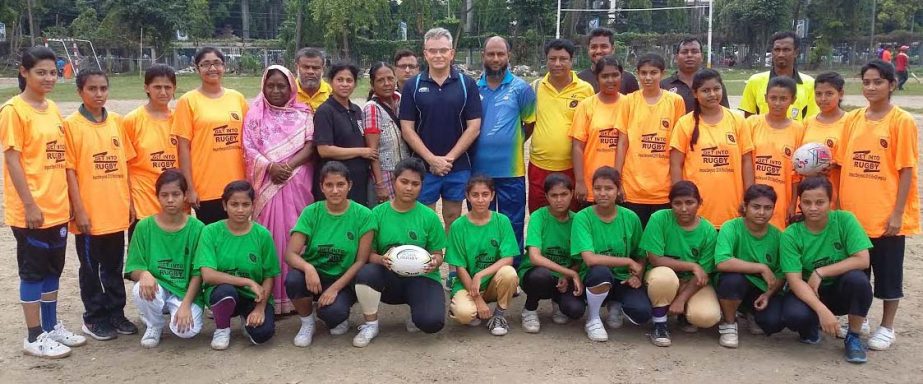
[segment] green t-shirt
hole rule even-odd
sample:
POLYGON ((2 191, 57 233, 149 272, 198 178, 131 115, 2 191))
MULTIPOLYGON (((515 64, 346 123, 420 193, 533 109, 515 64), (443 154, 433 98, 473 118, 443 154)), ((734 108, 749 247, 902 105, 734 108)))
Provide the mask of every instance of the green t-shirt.
MULTIPOLYGON (((707 273, 712 273, 714 269, 714 253, 717 236, 717 232, 713 225, 703 217, 699 218, 699 225, 691 231, 684 230, 678 223, 671 209, 663 209, 652 214, 642 237, 640 247, 645 251, 658 256, 670 257, 685 262, 697 263, 707 273)), ((684 280, 692 276, 692 272, 679 272, 678 277, 684 280)))
MULTIPOLYGON (((837 263, 860 251, 872 248, 872 244, 853 213, 840 210, 833 210, 828 213, 828 223, 820 233, 813 233, 807 229, 804 222, 795 223, 787 227, 781 237, 780 251, 781 259, 781 269, 783 273, 802 273, 803 278, 806 282, 815 269, 837 263)), ((823 285, 833 283, 833 278, 824 278, 823 285)))
MULTIPOLYGON (((610 222, 604 222, 596 214, 593 205, 582 210, 575 215, 571 233, 571 256, 575 262, 579 262, 581 279, 585 278, 588 268, 582 259, 581 252, 588 251, 601 255, 620 257, 629 257, 636 260, 642 259, 644 255, 639 246, 642 234, 642 227, 639 217, 632 211, 618 205, 615 218, 610 222)), ((611 269, 616 280, 625 281, 631 276, 628 267, 616 267, 611 269)))
MULTIPOLYGON (((518 271, 520 279, 534 266, 528 257, 528 248, 537 248, 544 257, 557 264, 566 267, 571 267, 574 263, 570 256, 571 229, 575 213, 568 211, 568 219, 562 222, 553 216, 547 206, 534 211, 530 216, 525 245, 527 252, 522 258, 518 271)), ((559 273, 551 271, 551 274, 556 277, 560 277, 559 273)))
MULTIPOLYGON (((403 245, 416 245, 432 253, 443 251, 446 246, 446 236, 443 225, 435 211, 418 202, 412 209, 406 212, 398 212, 392 207, 390 202, 385 202, 373 208, 371 212, 372 220, 371 219, 372 228, 376 233, 372 248, 378 255, 383 255, 392 247, 403 245)), ((427 277, 441 283, 442 279, 438 269, 424 275, 427 277)))
POLYGON ((341 277, 356 260, 360 238, 373 229, 370 210, 361 204, 351 201, 346 211, 338 215, 330 214, 326 207, 326 202, 320 201, 307 206, 302 212, 291 232, 304 234, 307 238, 302 258, 313 266, 322 277, 334 279, 341 277))
MULTIPOLYGON (((261 285, 266 278, 275 277, 280 274, 280 264, 271 233, 266 228, 255 222, 248 233, 241 235, 235 235, 229 230, 226 219, 205 226, 200 237, 195 259, 195 269, 206 267, 231 275, 250 279, 261 285)), ((256 294, 247 287, 237 287, 238 293, 243 297, 254 299, 256 294)), ((203 284, 206 302, 210 302, 213 285, 203 284)), ((271 295, 268 302, 272 303, 271 295)))
MULTIPOLYGON (((766 234, 760 238, 755 237, 747 228, 743 218, 735 218, 724 223, 719 233, 714 255, 715 265, 734 258, 749 262, 760 263, 768 266, 775 274, 777 278, 783 278, 779 265, 779 246, 781 231, 769 223, 766 234)), ((769 289, 765 280, 758 274, 747 274, 746 278, 753 284, 765 293, 769 289)))
MULTIPOLYGON (((176 232, 166 232, 156 223, 154 215, 141 220, 137 223, 132 236, 124 269, 126 277, 134 271, 146 271, 151 273, 161 287, 171 293, 181 298, 185 297, 191 277, 200 275, 199 268, 193 268, 193 262, 200 234, 205 225, 194 217, 189 216, 184 226, 176 232)), ((204 299, 199 293, 195 300, 195 304, 204 305, 204 299)))
MULTIPOLYGON (((450 265, 463 268, 472 276, 493 264, 501 258, 514 257, 521 253, 509 219, 505 215, 495 212, 491 212, 491 217, 487 224, 478 226, 472 223, 466 215, 454 221, 450 227, 445 261, 450 265)), ((453 297, 457 291, 464 289, 460 279, 456 279, 452 292, 453 297)), ((491 275, 483 278, 481 282, 481 290, 485 290, 493 275, 491 275)))

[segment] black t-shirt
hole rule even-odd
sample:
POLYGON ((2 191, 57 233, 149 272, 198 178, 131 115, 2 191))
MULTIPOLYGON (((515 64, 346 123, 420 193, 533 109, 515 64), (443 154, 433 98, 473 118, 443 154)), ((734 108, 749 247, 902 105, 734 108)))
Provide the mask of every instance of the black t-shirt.
MULTIPOLYGON (((671 77, 665 78, 661 81, 661 88, 677 94, 683 97, 686 108, 686 112, 689 113, 693 111, 695 99, 693 92, 686 83, 679 79, 677 73, 674 73, 671 77)), ((722 95, 721 105, 729 109, 729 102, 726 88, 722 95)))
MULTIPOLYGON (((638 90, 639 90, 639 84, 635 76, 630 72, 626 70, 621 73, 620 93, 626 95, 638 90)), ((595 92, 599 92, 599 87, 596 75, 593 73, 592 69, 588 68, 578 73, 578 77, 582 80, 586 81, 592 85, 595 92)))
MULTIPOLYGON (((355 104, 351 103, 348 109, 330 96, 316 111, 314 117, 314 142, 316 146, 328 145, 346 148, 362 148, 367 146, 361 127, 363 118, 361 109, 355 104)), ((362 157, 358 157, 346 160, 338 160, 346 165, 349 170, 353 186, 349 193, 349 198, 361 204, 368 206, 368 185, 370 161, 362 157)), ((320 180, 316 177, 315 184, 315 196, 323 196, 318 187, 320 180)), ((316 170, 318 176, 321 167, 331 159, 322 159, 316 170)))

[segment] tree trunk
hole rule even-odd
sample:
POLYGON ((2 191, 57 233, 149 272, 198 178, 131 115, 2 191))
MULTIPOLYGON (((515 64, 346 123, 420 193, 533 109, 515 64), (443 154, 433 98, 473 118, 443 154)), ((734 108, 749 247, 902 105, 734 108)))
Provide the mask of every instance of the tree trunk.
POLYGON ((341 59, 346 59, 350 58, 349 40, 349 35, 348 28, 344 28, 342 35, 343 39, 342 44, 342 55, 341 59))
POLYGON ((296 51, 302 47, 302 41, 303 31, 302 33, 303 21, 304 9, 302 0, 298 0, 297 4, 296 15, 296 20, 295 35, 294 42, 296 51))
POLYGON ((32 4, 33 0, 27 0, 26 2, 27 6, 28 18, 30 33, 30 40, 31 46, 35 47, 35 28, 33 20, 32 4))
POLYGON ((242 37, 245 41, 250 39, 250 13, 249 0, 241 0, 241 8, 242 30, 242 37))

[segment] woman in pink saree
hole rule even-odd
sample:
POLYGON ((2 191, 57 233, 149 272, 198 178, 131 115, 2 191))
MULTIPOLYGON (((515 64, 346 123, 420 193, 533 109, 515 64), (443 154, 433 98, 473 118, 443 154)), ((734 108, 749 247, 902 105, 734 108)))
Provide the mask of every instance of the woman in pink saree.
MULTIPOLYGON (((296 100, 297 90, 294 76, 285 67, 274 65, 266 69, 262 78, 262 92, 253 102, 245 118, 243 138, 247 176, 256 191, 253 215, 259 223, 271 231, 277 251, 283 276, 288 273, 288 267, 283 259, 290 231, 295 224, 302 210, 313 201, 312 189, 313 165, 310 161, 313 150, 313 112, 309 107, 296 100)), ((294 310, 285 292, 283 278, 275 280, 272 294, 275 299, 274 308, 276 314, 288 314, 294 310)))

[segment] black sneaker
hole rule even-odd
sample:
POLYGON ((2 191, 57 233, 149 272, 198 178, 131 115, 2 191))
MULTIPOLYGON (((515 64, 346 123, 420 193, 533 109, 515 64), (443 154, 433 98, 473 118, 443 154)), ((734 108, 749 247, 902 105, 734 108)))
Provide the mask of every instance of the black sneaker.
POLYGON ((664 322, 660 323, 655 323, 650 335, 651 342, 656 346, 661 347, 669 347, 671 344, 671 339, 670 334, 667 327, 667 323, 664 322))
POLYGON ((82 327, 82 332, 96 340, 101 341, 105 341, 115 339, 118 335, 113 327, 108 322, 100 322, 98 323, 84 323, 82 327))
POLYGON ((110 319, 110 324, 115 330, 118 334, 127 335, 132 335, 138 333, 138 329, 136 325, 123 316, 118 316, 110 319))

